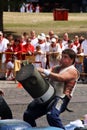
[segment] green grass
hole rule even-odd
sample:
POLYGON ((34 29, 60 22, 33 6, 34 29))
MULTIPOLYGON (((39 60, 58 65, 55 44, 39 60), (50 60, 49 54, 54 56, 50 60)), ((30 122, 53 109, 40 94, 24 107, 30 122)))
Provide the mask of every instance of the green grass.
POLYGON ((32 13, 28 13, 12 12, 4 12, 3 16, 4 26, 4 31, 9 31, 10 33, 10 31, 14 33, 15 35, 19 35, 26 31, 27 32, 28 32, 29 34, 30 30, 35 30, 38 35, 39 33, 43 32, 47 34, 50 31, 48 30, 53 30, 56 34, 61 35, 65 32, 67 32, 71 34, 75 33, 80 35, 84 35, 84 34, 87 30, 87 13, 68 13, 68 21, 54 21, 54 18, 53 13, 38 13, 40 14, 32 13))

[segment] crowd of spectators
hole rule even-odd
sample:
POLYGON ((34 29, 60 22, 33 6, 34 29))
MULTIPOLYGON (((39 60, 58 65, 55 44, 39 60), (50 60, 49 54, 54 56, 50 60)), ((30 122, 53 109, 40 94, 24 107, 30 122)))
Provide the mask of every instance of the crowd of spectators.
POLYGON ((33 12, 37 13, 41 12, 41 8, 39 4, 38 3, 35 5, 33 5, 33 3, 28 2, 30 3, 22 3, 21 7, 20 8, 20 12, 24 13, 22 12, 33 13, 33 12))
POLYGON ((76 61, 75 64, 76 67, 80 72, 81 73, 85 74, 80 76, 79 82, 81 81, 85 83, 87 83, 87 41, 86 37, 75 35, 72 39, 70 38, 68 32, 64 33, 62 37, 60 37, 56 34, 55 34, 53 30, 50 30, 47 34, 43 33, 43 32, 38 35, 37 36, 35 30, 31 30, 29 33, 25 32, 23 32, 23 34, 17 38, 13 38, 15 37, 11 34, 9 34, 6 36, 0 30, 0 42, 1 64, 1 70, 6 70, 5 73, 6 80, 11 80, 15 79, 14 72, 14 61, 15 59, 23 61, 24 60, 26 60, 26 55, 29 56, 33 56, 35 57, 35 61, 34 66, 37 67, 41 67, 49 69, 49 68, 54 66, 60 64, 61 56, 62 56, 61 54, 63 50, 69 48, 74 50, 77 55, 76 61))

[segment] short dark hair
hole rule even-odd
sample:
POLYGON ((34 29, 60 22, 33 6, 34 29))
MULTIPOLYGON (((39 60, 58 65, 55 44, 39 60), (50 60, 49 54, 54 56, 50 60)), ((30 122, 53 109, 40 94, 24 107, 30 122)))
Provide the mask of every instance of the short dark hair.
POLYGON ((62 54, 67 54, 72 60, 73 58, 73 63, 72 64, 76 63, 75 62, 76 55, 75 51, 74 51, 71 49, 66 49, 62 51, 62 54))

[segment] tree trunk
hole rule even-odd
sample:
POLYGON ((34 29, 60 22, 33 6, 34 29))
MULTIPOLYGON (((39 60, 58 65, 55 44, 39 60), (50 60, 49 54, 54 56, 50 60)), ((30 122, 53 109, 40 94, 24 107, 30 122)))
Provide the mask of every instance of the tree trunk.
POLYGON ((3 11, 0 11, 0 31, 3 31, 3 11))
POLYGON ((0 0, 0 31, 3 31, 3 10, 4 0, 0 0))

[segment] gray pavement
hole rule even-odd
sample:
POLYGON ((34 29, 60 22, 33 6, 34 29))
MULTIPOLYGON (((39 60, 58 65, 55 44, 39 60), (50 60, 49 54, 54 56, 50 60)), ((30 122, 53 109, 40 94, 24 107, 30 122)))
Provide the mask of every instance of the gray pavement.
MULTIPOLYGON (((25 110, 28 104, 32 99, 32 97, 22 88, 18 88, 17 85, 18 83, 14 81, 0 81, 0 88, 2 88, 3 89, 5 94, 4 97, 7 102, 9 105, 12 111, 14 119, 18 119, 22 120, 24 110, 25 110)), ((85 114, 87 114, 87 84, 77 84, 73 97, 70 102, 68 107, 74 111, 75 112, 69 112, 65 111, 62 115, 61 113, 61 118, 64 124, 65 125, 69 123, 74 120, 79 119, 85 114)), ((48 126, 48 124, 46 120, 46 117, 44 116, 40 118, 36 121, 38 126, 48 126)))

